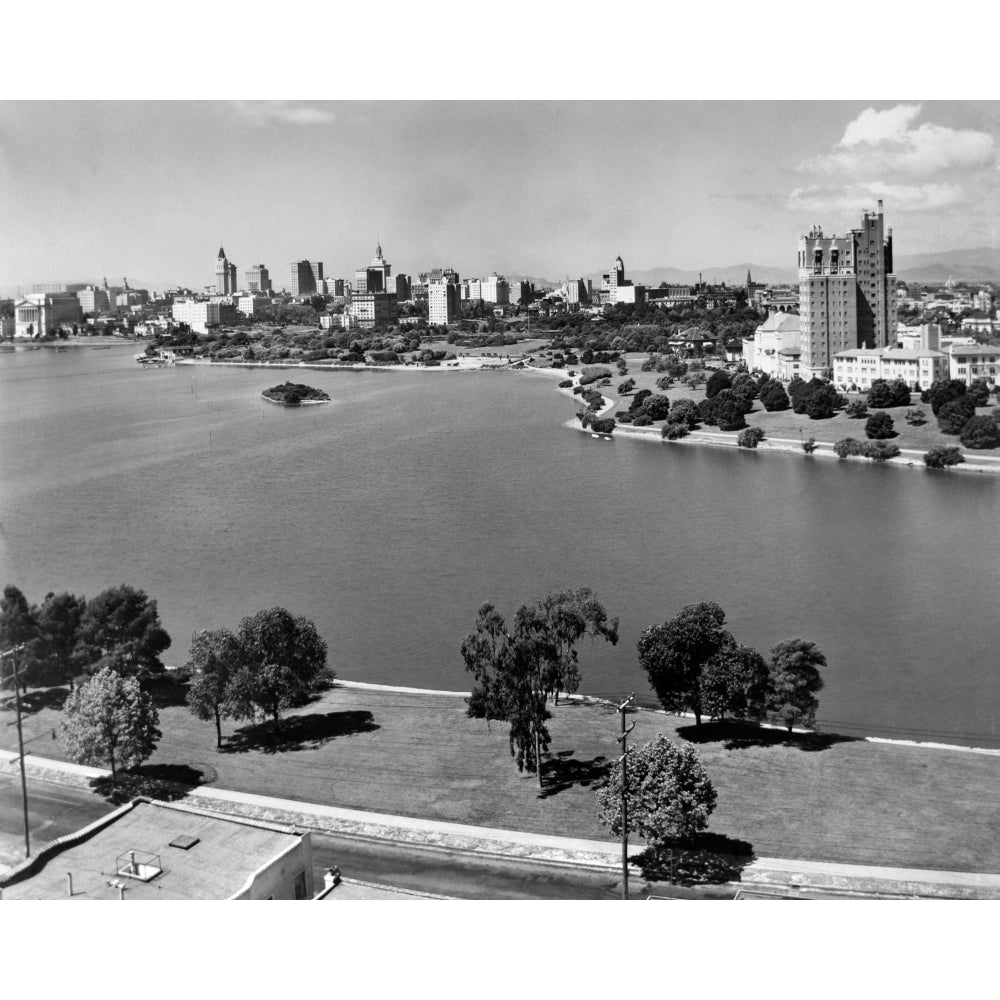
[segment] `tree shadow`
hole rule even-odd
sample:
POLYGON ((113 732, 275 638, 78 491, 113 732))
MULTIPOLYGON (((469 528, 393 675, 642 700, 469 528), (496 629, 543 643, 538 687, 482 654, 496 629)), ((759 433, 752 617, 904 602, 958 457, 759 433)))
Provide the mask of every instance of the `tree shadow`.
POLYGON ((704 832, 687 841, 679 841, 659 849, 648 848, 639 854, 630 856, 629 861, 639 866, 645 879, 687 886, 701 884, 717 884, 740 881, 744 869, 755 860, 752 845, 748 842, 721 834, 704 832))
MULTIPOLYGON (((29 689, 28 694, 22 694, 20 701, 22 715, 31 715, 46 709, 61 710, 70 694, 68 687, 49 687, 45 688, 29 689)), ((16 711, 16 700, 13 692, 4 692, 3 697, 0 701, 0 710, 16 711)))
POLYGON ((372 732, 380 728, 370 711, 353 710, 319 714, 297 715, 282 719, 277 727, 272 720, 240 728, 229 736, 220 751, 224 753, 241 753, 254 750, 270 753, 314 749, 334 738, 372 732))
POLYGON ((605 776, 611 763, 605 756, 597 756, 588 760, 573 759, 574 751, 561 751, 554 756, 550 756, 542 763, 542 790, 539 794, 539 798, 547 798, 576 785, 588 787, 605 776))
POLYGON ((189 683, 187 676, 177 677, 168 673, 147 678, 141 682, 142 690, 149 694, 158 708, 186 706, 189 683))
POLYGON ((677 735, 686 741, 697 744, 710 743, 721 743, 727 751, 759 747, 765 748, 781 746, 808 752, 824 751, 837 744, 855 741, 859 738, 835 733, 789 733, 783 729, 764 728, 752 723, 727 720, 703 723, 700 727, 693 724, 677 728, 677 735))
POLYGON ((211 765, 202 763, 185 764, 162 764, 142 765, 121 771, 117 774, 117 783, 113 783, 110 776, 92 779, 90 783, 91 788, 109 802, 118 806, 141 796, 166 801, 173 801, 184 797, 195 787, 213 783, 217 778, 217 772, 211 765))

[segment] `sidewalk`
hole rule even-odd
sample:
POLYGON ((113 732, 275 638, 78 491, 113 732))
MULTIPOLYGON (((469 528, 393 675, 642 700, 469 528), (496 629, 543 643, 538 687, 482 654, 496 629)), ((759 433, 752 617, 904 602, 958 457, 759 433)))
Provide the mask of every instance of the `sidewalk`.
MULTIPOLYGON (((576 839, 375 813, 201 786, 189 792, 184 801, 196 807, 328 833, 419 847, 430 847, 505 859, 615 871, 620 869, 621 858, 619 842, 576 839)), ((742 871, 741 881, 746 885, 827 889, 852 893, 948 898, 1000 898, 1000 874, 864 866, 801 860, 757 858, 742 871)), ((93 778, 111 775, 107 770, 40 758, 25 755, 26 772, 34 779, 87 788, 93 778)), ((17 773, 16 754, 0 750, 0 772, 17 773)), ((641 848, 641 839, 632 838, 633 852, 641 848)), ((630 865, 630 871, 638 878, 640 870, 630 865)))

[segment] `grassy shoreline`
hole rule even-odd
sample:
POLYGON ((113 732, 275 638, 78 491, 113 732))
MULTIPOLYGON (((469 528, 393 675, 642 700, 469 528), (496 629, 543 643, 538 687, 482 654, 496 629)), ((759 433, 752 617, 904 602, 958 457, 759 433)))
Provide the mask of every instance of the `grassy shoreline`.
MULTIPOLYGON (((519 774, 508 752, 507 725, 467 718, 463 699, 451 694, 429 694, 340 685, 287 716, 276 745, 270 725, 224 724, 225 749, 216 751, 213 725, 196 720, 182 703, 160 706, 162 739, 150 764, 209 770, 217 787, 378 812, 589 839, 611 839, 596 818, 593 788, 617 753, 618 717, 612 706, 598 700, 572 701, 553 708, 551 750, 542 768, 546 791, 539 797, 533 775, 519 774)), ((1000 769, 994 756, 822 734, 788 736, 780 731, 704 724, 699 731, 689 719, 638 710, 633 741, 644 742, 659 732, 696 748, 718 791, 719 803, 709 829, 720 836, 748 843, 758 856, 950 870, 1000 872, 1000 843, 995 836, 1000 769)), ((50 737, 58 729, 62 689, 51 689, 24 719, 31 754, 66 759, 60 742, 50 737)), ((17 738, 12 728, 0 724, 0 746, 11 749, 17 738)))

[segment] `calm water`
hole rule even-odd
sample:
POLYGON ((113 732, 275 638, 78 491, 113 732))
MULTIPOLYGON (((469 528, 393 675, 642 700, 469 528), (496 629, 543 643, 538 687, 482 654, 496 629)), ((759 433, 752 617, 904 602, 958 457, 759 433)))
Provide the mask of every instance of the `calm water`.
POLYGON ((332 664, 343 678, 455 690, 468 684, 458 649, 481 601, 490 599, 506 612, 557 587, 591 585, 622 622, 622 641, 583 650, 584 689, 595 693, 650 692, 634 656, 641 629, 672 616, 686 603, 712 599, 723 605, 736 638, 766 652, 778 640, 799 634, 818 642, 829 660, 819 722, 842 731, 1000 745, 996 599, 1000 589, 1000 562, 992 545, 1000 479, 591 438, 561 426, 574 409, 544 377, 486 374, 295 373, 196 368, 139 371, 128 347, 0 354, 0 582, 15 581, 34 602, 53 589, 92 595, 123 580, 152 594, 174 641, 165 661, 182 663, 193 629, 236 625, 242 616, 277 603, 314 620, 330 646, 332 664), (288 377, 328 389, 332 404, 292 412, 262 402, 259 391, 288 377))

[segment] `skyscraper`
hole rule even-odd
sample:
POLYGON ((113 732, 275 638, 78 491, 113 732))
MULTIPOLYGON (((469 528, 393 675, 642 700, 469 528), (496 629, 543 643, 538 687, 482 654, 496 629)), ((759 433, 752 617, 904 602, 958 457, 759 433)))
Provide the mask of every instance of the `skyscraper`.
MULTIPOLYGON (((295 296, 310 295, 316 293, 316 283, 313 266, 307 259, 291 263, 290 271, 291 287, 291 294, 295 296)), ((319 264, 320 270, 323 265, 319 264)))
POLYGON ((224 249, 220 247, 217 258, 215 272, 215 283, 216 293, 222 295, 234 295, 237 289, 236 270, 236 265, 230 262, 226 257, 224 249))
POLYGON ((454 321, 460 314, 461 307, 460 292, 460 287, 458 283, 443 278, 430 281, 428 285, 428 322, 433 325, 446 325, 454 321))
POLYGON ((246 290, 251 292, 270 293, 272 289, 272 284, 267 267, 262 264, 257 264, 248 269, 245 273, 246 290))
POLYGON ((832 369, 834 354, 858 348, 885 348, 895 343, 896 312, 891 229, 885 235, 882 200, 878 200, 877 212, 864 211, 861 228, 852 230, 843 237, 825 236, 818 225, 800 239, 798 256, 801 365, 804 378, 827 376, 832 369))
POLYGON ((389 279, 391 272, 391 266, 384 258, 383 251, 379 242, 377 246, 376 255, 369 264, 356 270, 355 277, 354 292, 363 293, 385 291, 390 290, 389 279))

